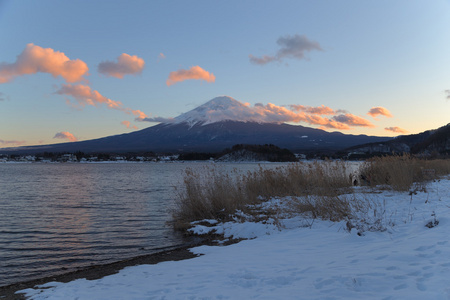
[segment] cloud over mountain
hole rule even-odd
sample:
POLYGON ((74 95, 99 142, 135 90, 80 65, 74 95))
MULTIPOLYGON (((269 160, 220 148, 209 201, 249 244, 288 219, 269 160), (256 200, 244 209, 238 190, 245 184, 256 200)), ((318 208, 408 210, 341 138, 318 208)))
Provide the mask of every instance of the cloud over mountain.
POLYGON ((125 53, 123 53, 117 58, 117 62, 110 61, 106 61, 102 62, 98 65, 98 72, 104 75, 118 78, 122 79, 126 75, 133 75, 140 74, 144 68, 145 64, 144 60, 135 55, 131 56, 125 53))
POLYGON ((0 145, 5 146, 20 146, 26 144, 26 141, 9 140, 4 140, 0 139, 0 145))
POLYGON ((207 82, 215 82, 215 78, 214 74, 209 72, 205 70, 199 66, 192 66, 191 68, 187 70, 185 69, 181 69, 170 73, 168 78, 166 82, 167 86, 170 86, 176 83, 181 82, 187 80, 203 80, 207 82))
POLYGON ((298 111, 302 111, 313 114, 326 115, 332 115, 336 114, 336 111, 335 111, 329 107, 323 105, 316 107, 307 106, 301 105, 289 105, 289 107, 293 110, 298 111))
MULTIPOLYGON (((130 128, 130 122, 128 121, 122 121, 121 124, 125 126, 127 127, 125 128, 130 128)), ((131 128, 136 130, 139 128, 136 126, 131 126, 131 128)))
MULTIPOLYGON (((134 110, 130 108, 124 107, 120 101, 115 101, 102 95, 98 91, 91 89, 91 87, 87 85, 77 84, 79 85, 62 84, 61 88, 54 93, 61 95, 69 96, 75 99, 80 107, 85 107, 83 106, 89 105, 97 107, 98 105, 105 104, 107 108, 118 110, 123 112, 127 114, 136 116, 135 121, 141 121, 147 117, 145 113, 139 110, 134 110)), ((67 99, 68 104, 70 103, 70 99, 67 99)))
POLYGON ((385 130, 387 131, 391 131, 391 132, 404 134, 408 133, 408 131, 399 127, 386 127, 385 130))
POLYGON ((158 116, 154 117, 147 117, 141 120, 146 122, 161 123, 174 123, 176 119, 172 118, 156 117, 158 116))
POLYGON ((356 116, 351 114, 340 114, 342 115, 335 116, 332 118, 336 121, 340 123, 346 124, 350 126, 370 127, 375 127, 371 122, 361 117, 356 116))
POLYGON ((88 70, 89 70, 86 63, 79 59, 71 60, 62 52, 56 51, 50 48, 45 48, 29 43, 20 55, 18 55, 16 61, 13 63, 0 63, 0 83, 5 83, 10 81, 16 77, 24 75, 38 73, 38 72, 51 74, 54 78, 60 76, 66 81, 71 83, 84 80, 83 76, 87 75, 88 70))
POLYGON ((304 35, 300 35, 296 34, 293 36, 289 36, 289 35, 278 38, 277 43, 280 47, 276 54, 272 56, 270 55, 264 55, 260 57, 256 57, 251 54, 249 56, 250 62, 255 64, 262 65, 275 61, 281 62, 285 59, 297 59, 301 60, 306 58, 306 53, 316 50, 317 51, 323 51, 319 43, 309 39, 304 35))
POLYGON ((72 142, 78 141, 78 140, 72 133, 63 131, 64 132, 60 132, 56 133, 54 137, 52 138, 61 139, 66 139, 72 142))
POLYGON ((298 105, 279 106, 271 103, 265 104, 257 103, 253 106, 247 105, 227 96, 224 96, 215 98, 200 106, 175 118, 171 119, 157 117, 153 118, 145 118, 144 121, 170 123, 179 123, 186 122, 192 124, 198 123, 207 124, 228 120, 246 122, 271 123, 284 123, 288 122, 299 123, 303 123, 320 126, 322 128, 330 128, 342 130, 347 130, 353 127, 375 127, 372 123, 365 119, 348 113, 342 114, 342 110, 334 110, 325 106, 314 107, 298 105), (329 117, 325 117, 321 115, 332 115, 329 117))
POLYGON ((389 110, 383 107, 372 107, 367 114, 375 118, 376 117, 379 115, 381 115, 389 118, 393 117, 389 110))
POLYGON ((96 106, 99 104, 106 104, 108 108, 119 109, 123 106, 121 102, 112 100, 102 95, 96 90, 92 90, 90 86, 80 84, 76 85, 66 84, 62 84, 61 88, 55 94, 72 96, 73 98, 77 100, 78 104, 82 106, 89 105, 96 106))

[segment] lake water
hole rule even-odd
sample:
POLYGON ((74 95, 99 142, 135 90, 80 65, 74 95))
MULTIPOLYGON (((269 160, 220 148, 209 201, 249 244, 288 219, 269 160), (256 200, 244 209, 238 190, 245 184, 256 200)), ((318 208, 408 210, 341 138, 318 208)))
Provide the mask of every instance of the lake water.
MULTIPOLYGON (((0 286, 62 273, 93 265, 102 264, 151 253, 182 244, 186 242, 181 236, 176 234, 166 223, 170 219, 175 197, 175 187, 181 184, 186 167, 199 168, 209 163, 101 163, 92 164, 66 163, 55 164, 35 163, 1 163, 0 168, 0 286)), ((258 164, 216 164, 221 168, 230 169, 237 168, 244 171, 258 168, 258 164)), ((280 164, 268 164, 272 167, 280 164)))

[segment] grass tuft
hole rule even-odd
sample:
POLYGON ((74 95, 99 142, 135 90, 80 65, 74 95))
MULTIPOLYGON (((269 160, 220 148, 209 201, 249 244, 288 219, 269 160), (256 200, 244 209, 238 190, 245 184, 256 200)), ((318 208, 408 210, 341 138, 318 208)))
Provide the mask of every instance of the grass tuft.
POLYGON ((413 185, 422 183, 450 173, 450 160, 445 160, 441 159, 437 160, 427 160, 417 158, 408 154, 404 154, 400 156, 392 156, 376 157, 369 160, 364 163, 360 170, 362 183, 373 187, 382 185, 390 187, 395 190, 400 191, 407 191, 411 189, 413 185))
POLYGON ((236 171, 230 174, 213 167, 205 167, 199 170, 186 169, 183 188, 179 190, 173 217, 175 222, 175 229, 185 229, 189 222, 206 219, 215 219, 219 221, 228 221, 237 210, 250 214, 252 213, 250 207, 274 197, 317 195, 330 198, 344 192, 348 192, 352 185, 347 172, 347 168, 344 162, 326 161, 328 162, 297 163, 272 169, 266 169, 261 166, 258 170, 244 174, 240 174, 236 171))
MULTIPOLYGON (((225 222, 231 220, 237 211, 247 215, 261 215, 261 211, 254 211, 258 205, 273 198, 291 198, 291 209, 298 214, 308 214, 314 219, 319 218, 333 221, 350 220, 356 215, 373 208, 373 203, 351 197, 355 174, 351 174, 347 163, 342 161, 317 161, 290 164, 280 167, 269 169, 261 166, 255 171, 241 174, 236 170, 228 174, 216 167, 205 167, 199 170, 187 169, 184 178, 184 184, 179 191, 173 216, 175 229, 184 230, 190 227, 190 222, 207 219, 214 219, 220 222, 225 222)), ((422 160, 406 154, 399 156, 390 156, 373 158, 363 163, 357 176, 361 179, 361 184, 372 186, 384 186, 399 191, 418 190, 424 187, 425 182, 450 173, 450 160, 422 160)), ((276 212, 266 211, 265 216, 277 214, 276 212)), ((381 222, 381 216, 376 219, 381 222)))

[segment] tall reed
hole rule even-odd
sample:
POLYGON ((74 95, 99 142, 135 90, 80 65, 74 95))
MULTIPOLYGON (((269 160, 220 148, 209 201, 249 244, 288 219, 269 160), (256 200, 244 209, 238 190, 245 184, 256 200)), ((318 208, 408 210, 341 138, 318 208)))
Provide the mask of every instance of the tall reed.
MULTIPOLYGON (((350 218, 352 214, 368 205, 363 201, 342 194, 351 194, 354 179, 350 175, 349 165, 342 161, 314 161, 289 164, 283 167, 271 168, 265 168, 261 166, 256 170, 242 174, 236 171, 229 173, 214 167, 205 167, 199 170, 187 169, 182 187, 178 191, 178 196, 173 214, 174 228, 183 230, 190 226, 190 222, 199 220, 210 219, 221 221, 227 221, 239 210, 247 214, 261 214, 255 210, 255 205, 274 197, 292 197, 292 203, 297 213, 308 213, 314 218, 322 218, 335 221, 350 218)), ((406 154, 399 156, 389 156, 373 158, 363 163, 357 176, 361 179, 361 183, 373 186, 383 185, 399 191, 408 191, 416 183, 420 183, 443 175, 450 174, 450 160, 423 160, 406 154)))
POLYGON ((377 186, 381 185, 388 186, 397 191, 408 191, 416 183, 422 183, 428 180, 436 178, 450 173, 450 160, 445 160, 441 159, 437 160, 430 160, 420 159, 408 154, 404 154, 399 156, 389 156, 377 157, 370 159, 364 163, 360 170, 362 183, 372 186, 377 186), (427 170, 431 171, 433 172, 427 172, 427 170))
POLYGON ((325 161, 327 162, 297 163, 271 169, 260 166, 258 170, 242 174, 236 172, 226 173, 214 167, 206 167, 200 170, 187 169, 184 178, 184 185, 178 192, 178 197, 173 217, 177 224, 176 227, 183 228, 187 223, 198 220, 206 219, 227 220, 237 209, 249 213, 249 206, 274 197, 311 195, 311 194, 330 197, 346 192, 351 188, 351 182, 348 177, 346 163, 338 161, 325 161))

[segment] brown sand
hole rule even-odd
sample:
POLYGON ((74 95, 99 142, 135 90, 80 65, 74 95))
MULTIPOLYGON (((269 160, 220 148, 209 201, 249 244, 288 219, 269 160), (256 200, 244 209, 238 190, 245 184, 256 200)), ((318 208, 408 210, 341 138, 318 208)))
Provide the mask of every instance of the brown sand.
POLYGON ((21 294, 15 294, 16 291, 22 290, 53 281, 62 282, 69 282, 76 279, 85 278, 89 280, 98 279, 110 275, 118 273, 122 269, 126 267, 147 264, 156 264, 165 261, 175 261, 197 257, 187 249, 194 247, 192 245, 184 247, 165 251, 153 254, 145 255, 121 261, 103 265, 94 266, 60 275, 47 277, 39 279, 14 284, 6 286, 0 287, 0 300, 27 299, 21 294))

